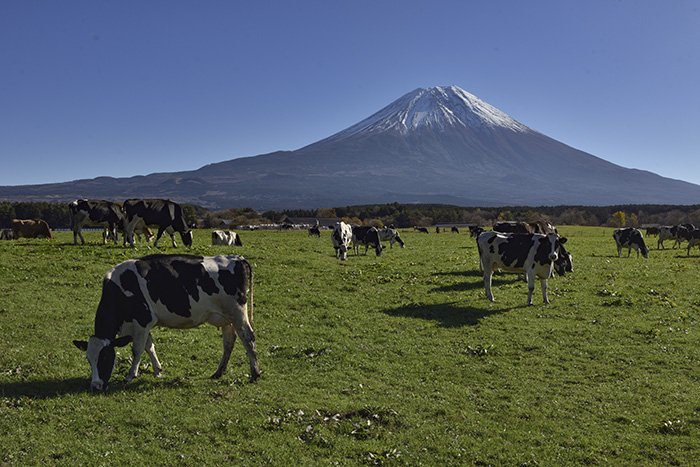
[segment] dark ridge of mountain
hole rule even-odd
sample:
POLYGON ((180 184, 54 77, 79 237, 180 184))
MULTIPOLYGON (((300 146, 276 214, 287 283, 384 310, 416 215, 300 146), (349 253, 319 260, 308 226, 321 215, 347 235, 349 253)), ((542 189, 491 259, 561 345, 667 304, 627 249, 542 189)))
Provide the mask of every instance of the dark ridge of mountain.
POLYGON ((163 197, 214 208, 233 207, 251 207, 259 209, 308 208, 393 202, 408 203, 438 203, 472 206, 531 205, 691 204, 700 202, 700 186, 659 176, 650 172, 622 167, 566 145, 531 129, 462 89, 453 86, 418 89, 405 95, 361 122, 327 138, 294 151, 282 151, 210 164, 193 171, 154 174, 118 179, 107 177, 53 184, 9 187, 0 187, 0 199, 44 201, 69 201, 79 197, 121 199, 136 197, 163 197))

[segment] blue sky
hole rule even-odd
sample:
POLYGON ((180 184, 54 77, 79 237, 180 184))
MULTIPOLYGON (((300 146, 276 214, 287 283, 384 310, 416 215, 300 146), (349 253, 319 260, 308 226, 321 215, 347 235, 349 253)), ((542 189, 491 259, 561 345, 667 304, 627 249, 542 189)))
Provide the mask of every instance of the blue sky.
POLYGON ((211 162, 303 147, 350 126, 415 88, 454 84, 474 94, 532 128, 572 146, 618 164, 700 184, 700 3, 693 1, 561 1, 309 1, 64 1, 6 0, 0 3, 0 185, 58 182, 105 175, 118 177, 195 169, 211 162))

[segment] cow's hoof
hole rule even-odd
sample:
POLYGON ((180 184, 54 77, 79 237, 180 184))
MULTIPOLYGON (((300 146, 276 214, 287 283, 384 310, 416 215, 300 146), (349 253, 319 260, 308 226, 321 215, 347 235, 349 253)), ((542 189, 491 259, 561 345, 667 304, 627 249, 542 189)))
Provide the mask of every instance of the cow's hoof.
POLYGON ((218 371, 216 372, 210 376, 210 379, 219 379, 222 377, 223 373, 223 371, 218 371))
POLYGON ((260 377, 262 372, 258 371, 250 375, 249 382, 251 383, 255 383, 260 377))

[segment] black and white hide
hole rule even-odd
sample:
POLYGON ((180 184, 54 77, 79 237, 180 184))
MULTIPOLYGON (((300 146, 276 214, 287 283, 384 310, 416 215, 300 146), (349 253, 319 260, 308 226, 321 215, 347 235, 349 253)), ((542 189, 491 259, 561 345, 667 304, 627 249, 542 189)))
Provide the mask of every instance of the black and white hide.
POLYGON ((137 377, 141 355, 145 350, 150 357, 155 376, 159 375, 162 368, 155 351, 151 331, 154 326, 182 329, 192 328, 207 323, 221 328, 223 337, 223 355, 212 378, 221 378, 227 367, 236 336, 240 337, 247 353, 250 365, 250 380, 254 381, 260 374, 252 325, 253 317, 253 268, 246 259, 238 255, 206 257, 187 255, 153 255, 138 259, 125 261, 107 272, 103 280, 102 293, 95 317, 94 332, 88 341, 72 341, 76 346, 85 351, 91 370, 91 389, 106 391, 115 363, 115 348, 132 342, 132 364, 125 381, 137 377))

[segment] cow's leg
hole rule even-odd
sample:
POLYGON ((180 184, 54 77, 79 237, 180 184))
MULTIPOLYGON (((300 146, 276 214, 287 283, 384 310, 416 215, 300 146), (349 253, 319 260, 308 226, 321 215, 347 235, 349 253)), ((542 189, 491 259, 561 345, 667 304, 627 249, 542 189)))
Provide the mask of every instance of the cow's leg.
POLYGON ((154 242, 154 247, 157 247, 158 242, 165 231, 165 228, 159 226, 158 232, 157 233, 156 238, 154 242))
MULTIPOLYGON (((535 278, 534 265, 533 268, 526 271, 526 276, 528 287, 528 300, 527 304, 532 306, 533 302, 533 294, 535 286, 535 278)), ((548 303, 546 299, 546 292, 544 292, 545 296, 545 303, 548 303)))
POLYGON ((540 280, 542 292, 543 294, 543 299, 545 304, 549 304, 550 302, 548 298, 548 294, 547 292, 548 286, 547 279, 545 278, 541 278, 540 280))
POLYGON ((171 237, 172 245, 175 249, 177 246, 175 239, 175 231, 172 226, 168 226, 165 230, 166 233, 171 237))
POLYGON ((149 333, 146 341, 145 350, 149 356, 152 364, 154 376, 159 377, 162 370, 162 366, 157 356, 151 333, 149 333))
POLYGON ((221 360, 217 369, 211 377, 213 379, 217 379, 221 377, 226 370, 236 338, 236 333, 233 324, 229 324, 222 327, 223 352, 221 360))
POLYGON ((150 329, 145 329, 137 325, 133 325, 132 358, 132 364, 126 379, 127 383, 138 376, 139 366, 141 356, 145 350, 147 341, 150 334, 150 329))
POLYGON ((250 382, 253 382, 258 379, 261 373, 258 366, 254 331, 253 330, 248 320, 246 319, 241 323, 233 323, 236 328, 236 332, 240 337, 249 359, 250 365, 250 382))
POLYGON ((118 233, 117 229, 116 224, 111 223, 108 227, 109 229, 109 233, 111 234, 114 244, 117 245, 118 243, 118 233))
POLYGON ((621 256, 622 247, 618 245, 617 249, 618 251, 618 257, 622 257, 621 256))
POLYGON ((628 248, 628 256, 629 258, 631 254, 631 250, 632 248, 630 245, 628 248))
POLYGON ((78 227, 73 230, 74 240, 74 244, 77 245, 77 238, 79 237, 81 241, 81 244, 85 245, 85 241, 80 227, 78 227))
POLYGON ((138 221, 138 217, 134 217, 131 221, 125 223, 124 228, 124 246, 128 242, 132 248, 134 245, 134 232, 136 225, 138 221))
POLYGON ((492 279, 493 271, 491 267, 484 267, 484 273, 483 277, 485 290, 488 300, 494 302, 495 300, 491 290, 492 284, 492 279))

